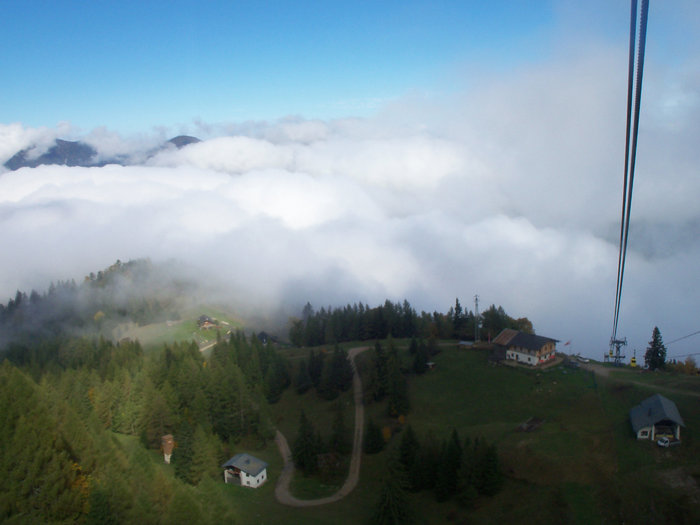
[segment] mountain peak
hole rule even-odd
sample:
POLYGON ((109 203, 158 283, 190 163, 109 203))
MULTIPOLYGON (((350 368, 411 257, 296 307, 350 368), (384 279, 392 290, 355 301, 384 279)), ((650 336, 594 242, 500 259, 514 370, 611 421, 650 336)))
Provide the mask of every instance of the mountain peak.
POLYGON ((97 151, 89 145, 79 141, 68 141, 60 139, 56 139, 53 145, 44 153, 34 158, 29 157, 30 148, 19 151, 3 165, 10 170, 16 170, 23 167, 34 167, 47 164, 54 165, 77 166, 89 166, 94 165, 94 158, 97 154, 97 151))
POLYGON ((190 144, 197 143, 201 142, 201 140, 195 137, 186 135, 179 135, 169 140, 168 143, 175 145, 179 149, 186 146, 190 144))

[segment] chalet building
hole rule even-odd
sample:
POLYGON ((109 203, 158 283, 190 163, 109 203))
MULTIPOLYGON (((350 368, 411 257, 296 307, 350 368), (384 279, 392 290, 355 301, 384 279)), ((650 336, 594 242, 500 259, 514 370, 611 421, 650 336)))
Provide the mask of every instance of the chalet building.
POLYGON ((556 354, 556 344, 558 340, 510 329, 505 329, 492 341, 496 348, 505 349, 505 359, 528 365, 536 366, 554 359, 556 354))
POLYGON ((659 394, 655 394, 631 409, 629 415, 632 427, 637 439, 647 439, 654 440, 660 437, 666 437, 678 440, 680 439, 680 427, 685 425, 674 402, 659 394))
POLYGON ((231 483, 255 488, 263 484, 267 479, 267 463, 246 453, 241 453, 234 456, 221 466, 224 468, 224 479, 226 483, 231 483))
POLYGON ((206 315, 201 315, 197 322, 199 328, 203 330, 215 329, 218 328, 218 321, 206 315))

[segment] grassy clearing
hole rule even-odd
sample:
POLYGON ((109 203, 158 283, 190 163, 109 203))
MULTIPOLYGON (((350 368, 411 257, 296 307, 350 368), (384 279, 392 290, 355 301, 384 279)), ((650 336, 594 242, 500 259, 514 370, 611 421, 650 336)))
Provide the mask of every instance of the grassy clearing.
POLYGON ((200 315, 207 315, 221 322, 220 333, 224 334, 229 330, 241 329, 244 325, 241 321, 222 310, 207 306, 203 306, 187 312, 182 319, 175 321, 168 321, 141 326, 133 324, 121 326, 118 330, 118 338, 126 337, 139 340, 146 351, 152 351, 161 349, 163 345, 178 342, 194 341, 201 345, 216 341, 217 330, 200 330, 196 322, 200 315))
MULTIPOLYGON (((618 522, 622 514, 631 522, 646 522, 654 509, 665 512, 700 504, 691 491, 687 498, 681 490, 671 490, 669 483, 684 476, 700 481, 700 440, 694 438, 700 430, 698 399, 692 395, 665 395, 675 401, 687 425, 682 431, 683 446, 665 451, 648 442, 635 440, 628 420, 629 409, 651 394, 650 386, 686 388, 688 379, 661 374, 640 385, 628 382, 627 377, 640 378, 639 372, 613 371, 608 379, 593 376, 591 372, 556 367, 547 371, 488 365, 485 351, 444 346, 435 358, 436 368, 422 376, 409 376, 409 391, 412 408, 407 419, 422 439, 428 432, 443 440, 454 427, 462 438, 480 436, 497 443, 506 478, 503 490, 493 498, 477 500, 474 510, 463 509, 456 501, 437 504, 431 492, 411 494, 411 504, 418 522, 435 524, 467 522, 478 523, 587 523, 618 522), (520 432, 518 426, 533 416, 544 421, 534 432, 520 432)), ((359 485, 348 497, 331 505, 300 509, 281 506, 274 500, 274 483, 283 463, 270 443, 264 451, 256 452, 270 462, 270 482, 256 492, 239 487, 223 487, 234 501, 242 523, 320 523, 349 524, 366 522, 371 514, 382 480, 386 452, 363 457, 359 485)), ((332 403, 319 399, 312 390, 299 397, 291 388, 271 410, 276 424, 292 444, 298 430, 299 414, 302 407, 322 436, 328 437, 332 421, 332 403)), ((296 478, 292 487, 299 497, 320 497, 333 492, 334 487, 319 480, 296 478)), ((387 422, 384 403, 366 404, 366 417, 373 417, 381 426, 387 422)), ((349 391, 339 398, 346 408, 346 425, 352 429, 352 399, 349 391)), ((360 369, 365 371, 371 362, 371 350, 358 357, 360 369)), ((299 358, 308 356, 308 349, 291 353, 299 358)), ((400 352, 406 352, 406 343, 400 343, 400 352)))
POLYGON ((290 484, 290 492, 296 497, 303 500, 309 500, 321 498, 335 494, 342 486, 347 472, 347 468, 344 474, 332 480, 325 481, 310 477, 305 477, 297 472, 290 484))
POLYGON ((690 392, 694 392, 700 396, 700 376, 695 376, 687 375, 675 372, 652 372, 652 371, 623 367, 618 369, 611 368, 610 377, 622 381, 640 383, 647 386, 652 389, 659 388, 674 390, 680 390, 690 392))
MULTIPOLYGON (((697 398, 691 395, 666 395, 676 402, 688 428, 682 430, 683 446, 673 450, 661 450, 652 443, 635 441, 628 419, 629 409, 652 393, 646 386, 622 382, 613 375, 607 380, 596 378, 589 372, 558 367, 544 371, 488 365, 483 351, 448 348, 435 357, 436 368, 422 377, 412 377, 410 383, 412 410, 408 419, 421 437, 430 431, 442 439, 453 426, 463 436, 482 436, 497 443, 503 464, 509 479, 503 492, 491 500, 480 502, 470 517, 476 522, 494 523, 514 520, 549 522, 555 521, 581 523, 600 522, 615 516, 619 505, 623 507, 628 487, 638 486, 639 494, 649 494, 649 488, 638 480, 654 480, 660 472, 681 468, 696 472, 700 464, 693 431, 700 428, 700 413, 697 409, 697 398), (535 432, 518 432, 518 425, 533 416, 545 421, 535 432), (618 496, 608 497, 605 490, 612 490, 618 496)), ((658 375, 653 378, 658 387, 688 388, 688 379, 667 375, 658 375)), ((431 514, 431 522, 441 523, 437 516, 443 515, 446 523, 465 512, 455 507, 431 514)), ((625 511, 634 517, 635 507, 628 507, 625 511)), ((422 507, 430 508, 430 503, 424 500, 422 507)))

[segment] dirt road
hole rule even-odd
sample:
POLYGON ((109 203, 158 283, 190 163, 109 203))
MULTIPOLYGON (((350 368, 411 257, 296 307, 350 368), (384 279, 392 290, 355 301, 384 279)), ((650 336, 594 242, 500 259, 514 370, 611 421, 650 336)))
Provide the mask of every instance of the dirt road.
MULTIPOLYGON (((700 397, 700 393, 690 390, 680 389, 659 385, 618 377, 612 377, 613 380, 630 383, 639 386, 652 390, 656 390, 668 393, 672 393, 697 397, 700 397)), ((580 364, 581 368, 594 372, 598 376, 606 378, 611 378, 610 372, 615 370, 608 367, 594 363, 587 363, 585 364, 580 364)))
POLYGON ((338 501, 350 493, 356 486, 359 478, 362 450, 362 443, 364 432, 364 410, 361 379, 356 367, 355 357, 370 347, 358 347, 349 350, 348 355, 352 365, 355 413, 355 425, 352 452, 348 476, 339 491, 328 497, 310 500, 301 500, 292 496, 289 491, 289 485, 294 473, 294 465, 290 448, 284 435, 277 429, 275 440, 284 461, 284 466, 275 488, 275 495, 278 501, 283 504, 296 507, 306 507, 322 505, 338 501))

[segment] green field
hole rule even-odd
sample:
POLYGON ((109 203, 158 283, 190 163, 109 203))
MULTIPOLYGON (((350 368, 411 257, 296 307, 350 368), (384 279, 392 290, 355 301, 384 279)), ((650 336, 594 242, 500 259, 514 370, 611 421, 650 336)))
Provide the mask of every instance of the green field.
MULTIPOLYGON (((486 350, 464 349, 445 344, 434 358, 435 368, 422 376, 409 375, 410 412, 407 418, 421 441, 429 432, 442 441, 455 428, 462 439, 480 437, 497 445, 505 480, 502 491, 492 498, 478 498, 473 509, 464 509, 454 500, 438 504, 430 491, 410 495, 410 504, 417 523, 433 524, 464 523, 627 523, 691 522, 700 515, 700 439, 700 413, 697 394, 698 378, 616 369, 605 379, 581 369, 571 369, 559 366, 544 370, 488 364, 486 350), (647 441, 635 440, 628 418, 629 409, 654 392, 657 387, 686 393, 663 393, 677 404, 686 425, 681 434, 683 445, 677 448, 661 449, 647 441), (530 432, 519 431, 519 426, 531 418, 538 418, 542 425, 530 432)), ((355 524, 368 522, 381 487, 387 452, 363 457, 359 484, 351 494, 339 502, 317 507, 291 508, 275 501, 274 486, 284 464, 273 442, 261 443, 254 441, 237 443, 232 453, 247 451, 267 461, 270 481, 258 489, 214 483, 191 488, 193 498, 231 509, 240 524, 355 524)), ((336 402, 323 401, 311 390, 300 396, 290 387, 270 409, 274 425, 293 443, 298 430, 299 415, 302 408, 324 438, 330 434, 334 402, 343 405, 348 430, 354 425, 351 392, 343 393, 336 402)), ((301 499, 326 496, 336 490, 344 479, 322 480, 297 475, 290 488, 301 499)), ((399 426, 386 417, 384 403, 369 403, 365 414, 381 425, 399 426)), ((308 356, 308 350, 285 350, 294 373, 300 358, 308 356)), ((372 350, 357 357, 360 371, 371 365, 372 350)), ((405 363, 410 363, 406 342, 396 342, 405 363)), ((174 474, 153 451, 152 458, 168 476, 174 474)), ((401 438, 398 433, 388 445, 389 450, 401 438)))
MULTIPOLYGON (((617 522, 620 513, 642 523, 650 520, 649 502, 663 516, 670 509, 700 506, 700 494, 691 482, 700 478, 700 445, 694 438, 700 428, 698 401, 692 394, 699 387, 698 379, 621 370, 604 379, 584 370, 560 367, 544 370, 489 365, 484 350, 459 349, 447 345, 434 359, 437 367, 423 376, 410 376, 409 384, 412 409, 407 418, 420 438, 430 433, 443 440, 454 427, 462 437, 481 437, 497 444, 506 478, 504 489, 496 497, 480 499, 473 511, 462 510, 456 502, 436 503, 431 493, 411 494, 412 503, 422 523, 450 523, 462 520, 478 523, 500 523, 518 520, 528 523, 570 522, 575 523, 617 522), (656 386, 687 391, 691 394, 665 395, 676 402, 687 426, 682 430, 683 446, 665 451, 648 442, 635 441, 628 419, 629 409, 653 393, 656 386), (543 420, 541 426, 532 432, 518 431, 519 425, 533 417, 543 420), (671 489, 678 478, 689 480, 685 487, 671 489), (631 377, 643 385, 628 383, 631 377)), ((384 453, 374 456, 364 455, 359 486, 348 498, 323 508, 305 509, 281 508, 270 500, 270 514, 289 523, 360 523, 369 518, 380 484, 384 453)), ((332 417, 330 403, 319 400, 312 391, 298 397, 290 388, 272 409, 277 425, 292 443, 302 407, 323 435, 327 435, 332 417)), ((382 403, 366 405, 366 414, 381 424, 388 424, 382 403)), ((313 481, 305 480, 296 484, 304 494, 325 495, 322 487, 313 488, 313 481)), ((372 354, 367 351, 358 360, 367 366, 372 354)), ((349 406, 351 397, 345 393, 341 401, 349 406)), ((256 516, 244 514, 247 522, 256 522, 256 516)), ((351 424, 351 412, 347 410, 346 421, 351 424)))
POLYGON ((203 330, 198 327, 197 322, 200 315, 207 315, 217 320, 221 323, 219 332, 224 336, 228 330, 242 329, 243 325, 242 321, 220 309, 207 306, 202 306, 185 313, 180 320, 167 321, 140 326, 133 324, 120 326, 115 332, 118 338, 128 337, 134 340, 138 339, 146 351, 157 350, 161 349, 164 344, 171 344, 175 342, 195 341, 200 347, 216 341, 217 333, 216 329, 203 330))

